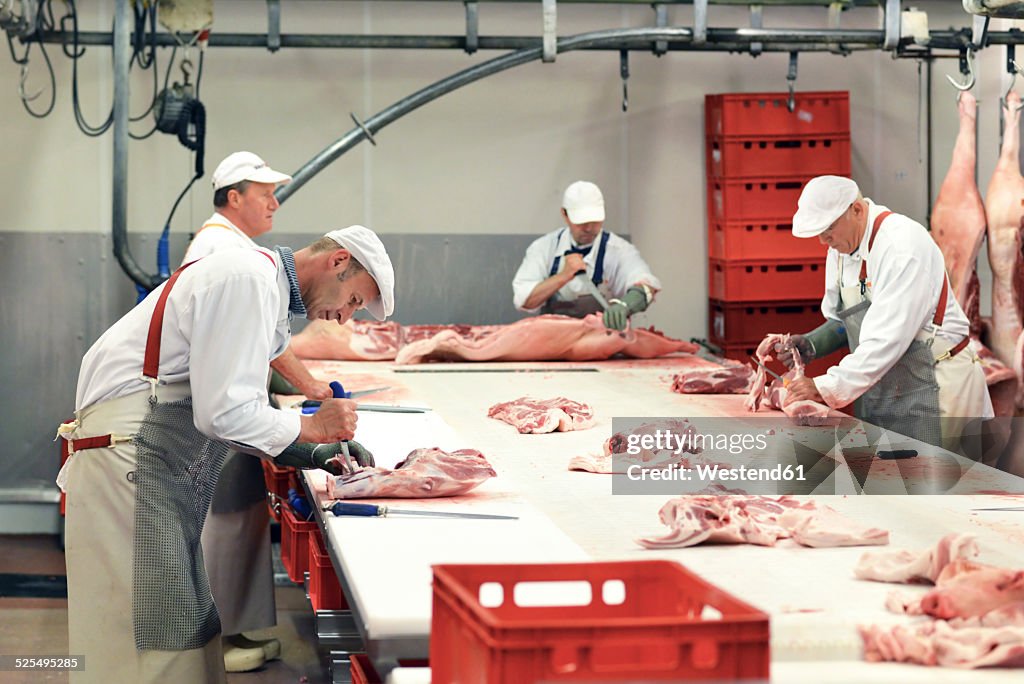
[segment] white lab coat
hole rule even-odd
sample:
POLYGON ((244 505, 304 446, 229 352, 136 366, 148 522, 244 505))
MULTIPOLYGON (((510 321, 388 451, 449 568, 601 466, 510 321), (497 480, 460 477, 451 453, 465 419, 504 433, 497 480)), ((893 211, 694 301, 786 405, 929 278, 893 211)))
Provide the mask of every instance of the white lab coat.
POLYGON ((182 261, 182 265, 224 249, 243 248, 255 249, 259 246, 247 235, 219 212, 215 212, 201 227, 196 233, 190 243, 182 261))
MULTIPOLYGON (((513 280, 513 303, 518 310, 536 314, 542 307, 526 309, 523 304, 537 285, 549 277, 552 264, 555 258, 576 245, 568 228, 560 228, 538 238, 527 249, 523 260, 513 280)), ((655 276, 634 245, 610 232, 604 262, 602 283, 597 286, 607 298, 621 298, 630 287, 639 283, 645 284, 655 290, 661 289, 660 280, 655 276)), ((576 278, 556 292, 555 297, 565 301, 572 301, 581 296, 591 295, 590 290, 576 278)), ((594 272, 603 230, 595 239, 591 252, 583 258, 590 277, 594 272)))
MULTIPOLYGON (((932 322, 945 275, 944 259, 937 245, 924 227, 908 217, 893 213, 887 218, 876 236, 867 266, 867 281, 871 288, 871 305, 864 318, 858 347, 824 375, 814 378, 815 385, 827 404, 834 407, 846 406, 866 391, 890 370, 908 349, 912 340, 922 331, 930 334, 933 330, 932 322)), ((843 288, 857 285, 863 255, 867 254, 871 228, 877 215, 889 209, 868 200, 867 227, 859 247, 852 255, 846 255, 830 248, 826 256, 826 289, 821 306, 824 317, 838 320, 840 273, 843 288)), ((969 334, 969 323, 955 296, 949 292, 942 326, 934 332, 937 341, 952 346, 969 334)), ((993 414, 991 404, 986 395, 979 417, 990 418, 993 414)))

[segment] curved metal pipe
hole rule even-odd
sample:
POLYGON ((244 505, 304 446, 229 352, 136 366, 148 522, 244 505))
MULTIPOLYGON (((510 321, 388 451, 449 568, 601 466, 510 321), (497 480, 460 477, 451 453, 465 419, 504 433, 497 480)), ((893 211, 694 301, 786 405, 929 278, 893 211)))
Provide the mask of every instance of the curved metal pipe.
MULTIPOLYGON (((364 139, 405 115, 443 95, 488 76, 542 58, 542 48, 538 47, 518 51, 498 57, 466 69, 422 89, 388 107, 365 121, 363 126, 354 128, 319 153, 293 174, 293 181, 277 190, 276 195, 279 202, 283 203, 317 174, 346 152, 364 139)), ((692 39, 692 29, 678 27, 657 28, 615 29, 592 32, 564 38, 558 40, 557 49, 558 53, 589 48, 626 39, 650 41, 684 42, 692 39)))

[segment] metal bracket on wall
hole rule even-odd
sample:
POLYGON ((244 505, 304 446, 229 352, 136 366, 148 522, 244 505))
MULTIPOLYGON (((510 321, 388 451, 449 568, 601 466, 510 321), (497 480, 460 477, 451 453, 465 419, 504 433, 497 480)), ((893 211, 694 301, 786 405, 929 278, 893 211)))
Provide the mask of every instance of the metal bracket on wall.
MULTIPOLYGON (((839 30, 841 26, 841 14, 845 8, 842 2, 834 2, 829 6, 828 15, 828 28, 831 30, 839 30)), ((841 43, 838 43, 829 51, 835 54, 846 56, 849 52, 841 43)))
MULTIPOLYGON (((753 29, 763 29, 763 5, 750 5, 750 27, 753 29)), ((752 57, 756 57, 760 55, 763 49, 763 43, 759 42, 752 42, 750 46, 750 53, 752 57)))
POLYGON ((281 40, 280 21, 281 13, 280 0, 267 0, 268 19, 267 46, 268 51, 275 52, 281 47, 281 40))
POLYGON ((692 42, 697 45, 701 45, 707 42, 708 16, 708 0, 693 0, 694 10, 694 26, 692 42))
POLYGON ((542 61, 546 63, 555 61, 557 50, 557 4, 556 0, 542 0, 543 26, 542 53, 542 61))
MULTIPOLYGON (((667 6, 661 3, 657 3, 652 6, 655 13, 655 26, 659 28, 663 28, 668 26, 667 6)), ((668 45, 667 41, 655 41, 653 51, 655 55, 660 57, 667 52, 668 45)))
POLYGON ((479 46, 479 23, 478 4, 475 0, 471 0, 464 3, 465 7, 466 25, 466 43, 465 50, 467 54, 472 54, 476 52, 479 46))
POLYGON ((788 94, 787 107, 790 112, 795 112, 795 84, 797 76, 798 58, 798 52, 794 51, 789 53, 789 65, 786 79, 788 88, 788 94))
POLYGON ((884 36, 882 49, 886 50, 893 50, 897 48, 899 44, 901 27, 901 0, 886 0, 884 7, 880 4, 880 9, 883 13, 883 22, 884 36))
POLYGON ((353 113, 350 113, 350 117, 356 125, 364 134, 370 143, 375 146, 377 145, 376 141, 368 127, 353 113))

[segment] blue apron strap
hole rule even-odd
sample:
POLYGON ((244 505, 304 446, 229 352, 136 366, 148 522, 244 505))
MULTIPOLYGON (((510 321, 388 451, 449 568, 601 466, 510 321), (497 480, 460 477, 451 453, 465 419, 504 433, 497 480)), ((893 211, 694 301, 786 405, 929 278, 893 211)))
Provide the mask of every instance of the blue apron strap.
MULTIPOLYGON (((552 264, 549 274, 549 276, 553 276, 558 272, 561 256, 562 255, 556 255, 552 264)), ((563 228, 556 237, 556 248, 563 234, 565 229, 563 228)))
POLYGON ((595 269, 592 278, 593 283, 596 285, 600 285, 603 279, 603 268, 606 248, 610 235, 608 232, 603 232, 598 249, 598 253, 595 262, 595 269))

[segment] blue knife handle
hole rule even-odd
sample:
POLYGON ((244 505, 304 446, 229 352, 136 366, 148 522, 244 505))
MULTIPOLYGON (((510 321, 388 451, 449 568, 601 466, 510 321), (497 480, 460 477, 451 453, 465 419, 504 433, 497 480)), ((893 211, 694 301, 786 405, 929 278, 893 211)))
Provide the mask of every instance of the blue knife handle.
POLYGON ((332 390, 334 398, 351 399, 351 393, 345 391, 342 384, 338 381, 333 381, 329 383, 332 390))
POLYGON ((339 502, 330 507, 331 512, 336 516, 352 516, 375 517, 380 515, 380 507, 372 504, 366 504, 339 502))

